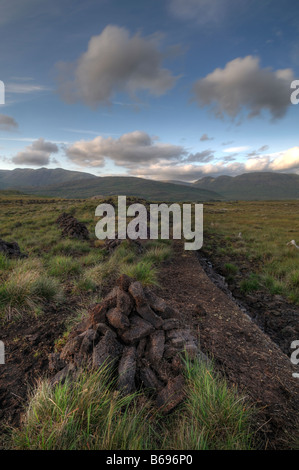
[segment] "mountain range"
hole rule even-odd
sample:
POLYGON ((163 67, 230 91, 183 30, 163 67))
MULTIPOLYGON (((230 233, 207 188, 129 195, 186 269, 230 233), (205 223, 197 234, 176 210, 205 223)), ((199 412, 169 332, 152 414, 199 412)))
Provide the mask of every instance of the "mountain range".
POLYGON ((54 184, 60 184, 80 179, 82 180, 86 179, 97 178, 95 175, 76 171, 71 171, 58 168, 54 169, 41 168, 36 170, 32 169, 23 169, 17 168, 13 170, 0 170, 0 189, 16 189, 28 187, 32 187, 37 188, 47 186, 54 184))
POLYGON ((116 176, 98 177, 92 174, 76 171, 71 171, 58 168, 54 169, 41 168, 36 170, 19 168, 12 170, 0 170, 0 190, 17 190, 27 194, 66 198, 86 198, 100 195, 105 196, 117 194, 121 195, 134 196, 157 201, 198 201, 221 200, 276 200, 299 199, 299 175, 269 172, 255 172, 234 176, 204 177, 192 183, 177 180, 167 181, 156 181, 134 177, 116 176))
POLYGON ((193 187, 219 192, 225 199, 234 200, 272 200, 295 199, 299 199, 299 175, 269 172, 255 172, 238 175, 234 177, 228 176, 220 176, 216 178, 210 177, 205 177, 195 182, 193 187))
POLYGON ((123 195, 140 197, 151 200, 172 202, 177 201, 199 201, 218 200, 223 199, 217 192, 200 188, 185 186, 133 177, 123 177, 119 176, 111 177, 98 177, 88 173, 76 172, 60 169, 50 169, 43 168, 36 170, 26 169, 0 170, 0 190, 5 190, 12 189, 20 191, 26 194, 54 197, 69 198, 87 198, 99 195, 105 196, 116 195, 123 195))

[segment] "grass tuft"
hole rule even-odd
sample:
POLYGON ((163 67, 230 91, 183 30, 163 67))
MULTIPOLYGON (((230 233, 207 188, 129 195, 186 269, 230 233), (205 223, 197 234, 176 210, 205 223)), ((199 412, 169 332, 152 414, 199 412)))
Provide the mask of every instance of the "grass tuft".
POLYGON ((14 448, 25 450, 109 450, 113 449, 124 450, 135 450, 148 449, 154 435, 149 414, 149 403, 144 403, 142 407, 138 405, 136 394, 123 397, 116 391, 111 381, 108 367, 104 367, 94 372, 82 371, 75 382, 68 380, 54 388, 46 381, 40 382, 37 389, 33 394, 22 428, 14 430, 12 437, 14 448))

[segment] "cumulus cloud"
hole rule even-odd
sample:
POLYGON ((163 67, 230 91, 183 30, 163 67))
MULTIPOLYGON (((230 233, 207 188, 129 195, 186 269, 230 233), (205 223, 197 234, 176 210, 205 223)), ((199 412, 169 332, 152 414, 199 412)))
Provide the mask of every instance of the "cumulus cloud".
POLYGON ((11 117, 3 114, 0 114, 0 130, 9 131, 14 130, 18 128, 18 125, 14 118, 11 117))
POLYGON ((59 80, 60 84, 59 89, 61 96, 68 102, 81 101, 92 107, 110 103, 113 96, 118 92, 124 92, 134 97, 138 91, 146 90, 153 95, 160 96, 174 86, 176 79, 169 70, 162 67, 163 55, 159 48, 159 41, 157 36, 143 37, 139 34, 131 36, 128 30, 119 26, 108 25, 100 35, 91 37, 88 46, 87 51, 82 54, 74 64, 64 63, 59 63, 60 75, 59 80))
POLYGON ((235 156, 224 157, 220 160, 213 163, 193 164, 182 162, 176 165, 169 164, 168 162, 152 164, 145 168, 137 168, 130 172, 132 175, 141 177, 150 178, 158 180, 165 179, 176 179, 186 181, 194 181, 205 176, 211 176, 216 177, 222 175, 236 176, 243 173, 252 172, 272 172, 299 173, 299 147, 295 147, 278 153, 260 156, 254 158, 250 158, 244 162, 235 161, 235 156))
POLYGON ((233 174, 231 173, 239 174, 242 170, 242 164, 237 163, 233 163, 226 165, 223 161, 218 163, 209 163, 201 165, 191 164, 184 164, 184 163, 176 165, 164 164, 154 164, 144 168, 137 168, 130 173, 135 176, 154 179, 157 180, 178 180, 192 182, 204 176, 217 176, 223 174, 233 174))
POLYGON ((299 147, 294 147, 282 153, 280 153, 278 157, 274 159, 271 163, 271 169, 274 171, 298 170, 299 170, 299 147))
POLYGON ((215 140, 213 139, 215 138, 209 137, 206 133, 202 135, 200 139, 200 141, 204 142, 205 141, 215 140))
POLYGON ((141 131, 136 131, 122 135, 117 139, 110 137, 106 138, 99 136, 90 141, 81 140, 66 148, 66 156, 79 166, 104 167, 106 158, 113 160, 116 165, 129 168, 146 165, 163 160, 175 160, 181 158, 188 153, 183 147, 165 143, 158 143, 155 138, 151 137, 146 133, 141 131))
POLYGON ((214 158, 214 151, 209 149, 201 152, 198 152, 194 154, 190 154, 185 161, 188 162, 206 163, 212 161, 214 158))
MULTIPOLYGON (((161 143, 157 136, 152 136, 142 131, 135 131, 123 135, 118 138, 98 136, 92 140, 81 140, 65 147, 66 156, 75 164, 82 167, 104 168, 109 158, 116 165, 126 170, 129 175, 155 179, 159 180, 176 179, 187 181, 193 181, 207 175, 216 176, 225 174, 233 176, 243 173, 257 171, 299 172, 299 146, 278 153, 262 154, 257 151, 252 152, 252 156, 244 161, 245 152, 249 147, 233 147, 218 153, 214 150, 208 149, 193 154, 185 147, 168 143, 161 143)), ((262 146, 259 150, 265 150, 268 146, 262 146)))
POLYGON ((27 146, 24 150, 20 152, 11 159, 16 164, 35 166, 47 166, 50 162, 50 158, 53 153, 58 153, 59 150, 56 144, 46 141, 42 138, 37 139, 39 140, 34 141, 31 145, 27 146))
POLYGON ((277 70, 275 71, 270 68, 261 68, 259 62, 259 58, 251 56, 243 58, 238 58, 227 63, 224 69, 218 68, 204 78, 198 80, 193 87, 194 98, 200 107, 208 106, 217 118, 222 118, 226 115, 233 119, 245 112, 248 118, 256 117, 264 111, 268 111, 273 119, 282 118, 285 114, 290 103, 290 84, 293 79, 293 71, 289 69, 277 70))

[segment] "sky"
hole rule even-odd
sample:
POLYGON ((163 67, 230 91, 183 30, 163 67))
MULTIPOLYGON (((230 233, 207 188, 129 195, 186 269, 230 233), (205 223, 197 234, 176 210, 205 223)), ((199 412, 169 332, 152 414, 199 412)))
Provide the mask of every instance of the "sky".
POLYGON ((0 169, 29 168, 59 168, 88 172, 99 176, 126 175, 162 180, 182 180, 191 182, 205 176, 236 175, 252 171, 272 171, 299 174, 299 105, 291 104, 292 82, 299 79, 299 3, 295 0, 123 0, 0 0, 0 79, 5 85, 5 103, 0 105, 0 169))

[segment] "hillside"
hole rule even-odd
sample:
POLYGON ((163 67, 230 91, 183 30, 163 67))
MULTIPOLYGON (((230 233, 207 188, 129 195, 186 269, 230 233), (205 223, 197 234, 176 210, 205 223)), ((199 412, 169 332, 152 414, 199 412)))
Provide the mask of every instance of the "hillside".
POLYGON ((86 198, 98 195, 123 195, 141 197, 147 199, 159 201, 196 201, 219 200, 223 199, 217 192, 200 188, 180 186, 175 184, 165 183, 133 177, 98 177, 70 182, 62 184, 49 185, 42 188, 29 188, 25 191, 31 194, 42 195, 52 197, 75 198, 86 198))
POLYGON ((19 190, 20 188, 35 187, 42 187, 54 184, 64 183, 80 179, 81 180, 85 179, 98 178, 92 174, 75 171, 70 171, 59 168, 53 169, 41 168, 36 170, 32 169, 23 169, 17 168, 13 170, 0 170, 0 190, 11 189, 19 190))
POLYGON ((193 183, 188 183, 178 180, 156 181, 133 177, 112 176, 106 177, 100 177, 84 172, 64 170, 59 168, 53 169, 41 168, 36 170, 28 169, 0 170, 0 190, 14 190, 29 194, 53 197, 72 198, 87 198, 99 195, 107 196, 121 194, 131 196, 141 197, 152 200, 179 201, 235 200, 287 200, 299 198, 299 175, 268 172, 256 172, 239 175, 234 177, 224 175, 217 177, 207 176, 193 183))
POLYGON ((207 177, 201 179, 194 183, 193 186, 199 188, 207 190, 216 191, 222 195, 225 199, 242 200, 270 200, 299 199, 299 175, 293 174, 288 174, 265 172, 254 172, 232 177, 231 176, 207 177))

